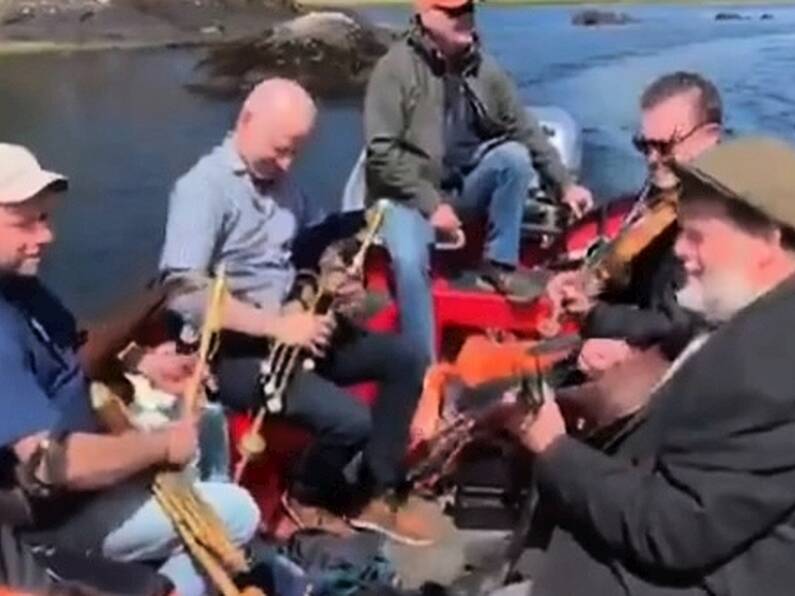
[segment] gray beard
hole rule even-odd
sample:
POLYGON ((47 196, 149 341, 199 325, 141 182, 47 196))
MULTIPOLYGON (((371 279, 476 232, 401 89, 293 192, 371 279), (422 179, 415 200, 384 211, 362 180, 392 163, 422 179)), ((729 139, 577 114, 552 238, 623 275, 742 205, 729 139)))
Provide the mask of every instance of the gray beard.
POLYGON ((728 321, 737 313, 755 301, 764 292, 752 287, 741 275, 731 272, 726 272, 703 277, 700 281, 689 277, 687 284, 677 294, 677 302, 684 308, 701 314, 708 322, 718 324, 728 321))

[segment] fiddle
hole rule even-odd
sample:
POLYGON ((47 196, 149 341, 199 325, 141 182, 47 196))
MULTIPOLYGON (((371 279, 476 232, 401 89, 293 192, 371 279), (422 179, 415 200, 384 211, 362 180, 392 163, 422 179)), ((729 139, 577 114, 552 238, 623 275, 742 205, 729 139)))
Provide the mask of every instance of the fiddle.
POLYGON ((549 282, 546 295, 550 303, 550 317, 540 327, 541 336, 551 337, 559 333, 562 321, 568 316, 578 318, 588 311, 592 300, 610 286, 621 289, 629 284, 631 267, 633 260, 675 223, 677 215, 678 189, 673 189, 656 192, 652 201, 646 200, 653 187, 647 182, 636 200, 635 205, 625 219, 621 228, 615 238, 597 247, 586 255, 582 265, 578 270, 560 273, 549 282))

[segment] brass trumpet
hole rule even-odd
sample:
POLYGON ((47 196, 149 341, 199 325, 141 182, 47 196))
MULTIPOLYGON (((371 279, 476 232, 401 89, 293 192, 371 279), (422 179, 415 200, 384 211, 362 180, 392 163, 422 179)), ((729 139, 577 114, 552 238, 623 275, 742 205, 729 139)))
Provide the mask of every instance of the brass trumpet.
MULTIPOLYGON (((234 481, 239 483, 250 460, 264 452, 267 446, 260 432, 267 414, 277 414, 283 411, 285 393, 300 360, 304 370, 311 370, 314 366, 314 361, 304 354, 304 348, 282 342, 275 342, 261 367, 261 383, 264 403, 258 410, 250 428, 243 436, 238 445, 240 456, 234 471, 234 481)), ((382 223, 387 204, 386 200, 380 200, 367 218, 367 225, 363 232, 362 242, 346 270, 347 276, 359 276, 363 268, 366 252, 372 244, 382 223)), ((327 314, 332 307, 334 300, 334 290, 321 276, 315 278, 315 288, 314 293, 306 308, 309 312, 319 315, 327 314)))

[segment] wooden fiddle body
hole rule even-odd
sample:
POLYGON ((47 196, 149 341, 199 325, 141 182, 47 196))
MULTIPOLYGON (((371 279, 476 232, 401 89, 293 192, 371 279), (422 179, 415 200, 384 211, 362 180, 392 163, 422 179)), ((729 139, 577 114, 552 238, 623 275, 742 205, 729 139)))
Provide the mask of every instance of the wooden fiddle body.
POLYGON ((611 241, 604 241, 586 253, 578 269, 561 273, 554 277, 547 287, 546 298, 550 304, 550 317, 541 326, 540 331, 543 336, 550 337, 557 335, 567 319, 579 319, 587 311, 592 300, 607 288, 621 289, 629 285, 632 261, 675 223, 677 214, 678 190, 656 191, 652 198, 646 198, 651 188, 647 185, 636 200, 633 208, 627 215, 617 235, 611 241))

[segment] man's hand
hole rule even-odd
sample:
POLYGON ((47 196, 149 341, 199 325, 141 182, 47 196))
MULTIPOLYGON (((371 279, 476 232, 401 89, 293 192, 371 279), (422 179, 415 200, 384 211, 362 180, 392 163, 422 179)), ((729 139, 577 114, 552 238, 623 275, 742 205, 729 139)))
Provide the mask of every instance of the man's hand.
POLYGON ((594 202, 592 194, 590 190, 582 186, 576 185, 569 185, 564 191, 562 197, 562 202, 569 206, 576 218, 579 218, 592 207, 594 202))
POLYGON ((137 365, 137 370, 142 374, 147 377, 154 387, 173 395, 181 395, 184 391, 186 384, 196 366, 196 356, 179 354, 176 351, 176 346, 174 342, 167 342, 144 352, 137 365))
POLYGON ((309 349, 314 355, 319 357, 323 355, 329 343, 336 326, 333 315, 327 315, 321 316, 306 312, 284 313, 279 319, 273 334, 275 339, 289 345, 298 345, 309 349))
POLYGON ((547 284, 546 293, 557 309, 572 313, 583 314, 589 311, 593 306, 593 302, 585 285, 585 281, 581 272, 577 271, 567 271, 555 275, 547 284))
POLYGON ((578 368, 589 377, 598 377, 607 370, 626 360, 633 353, 633 349, 625 340, 604 338, 588 339, 582 346, 578 359, 578 368))
POLYGON ((361 283, 356 280, 342 284, 337 290, 335 295, 334 308, 335 312, 350 318, 354 319, 362 310, 367 297, 367 292, 361 283))
POLYGON ((461 222, 452 207, 445 203, 441 203, 431 215, 429 221, 434 228, 446 234, 451 236, 461 228, 461 222))
POLYGON ((565 423, 557 403, 552 400, 546 400, 537 412, 526 417, 519 423, 514 419, 513 423, 506 426, 528 450, 536 454, 544 452, 556 439, 566 434, 565 423))
POLYGON ((411 423, 409 435, 409 450, 413 449, 423 442, 427 441, 435 434, 439 427, 440 421, 440 417, 437 411, 429 408, 422 408, 422 404, 420 404, 411 423))
POLYGON ((184 466, 191 462, 197 452, 199 436, 198 419, 194 417, 188 417, 167 425, 163 431, 166 443, 165 456, 166 463, 177 466, 184 466))

